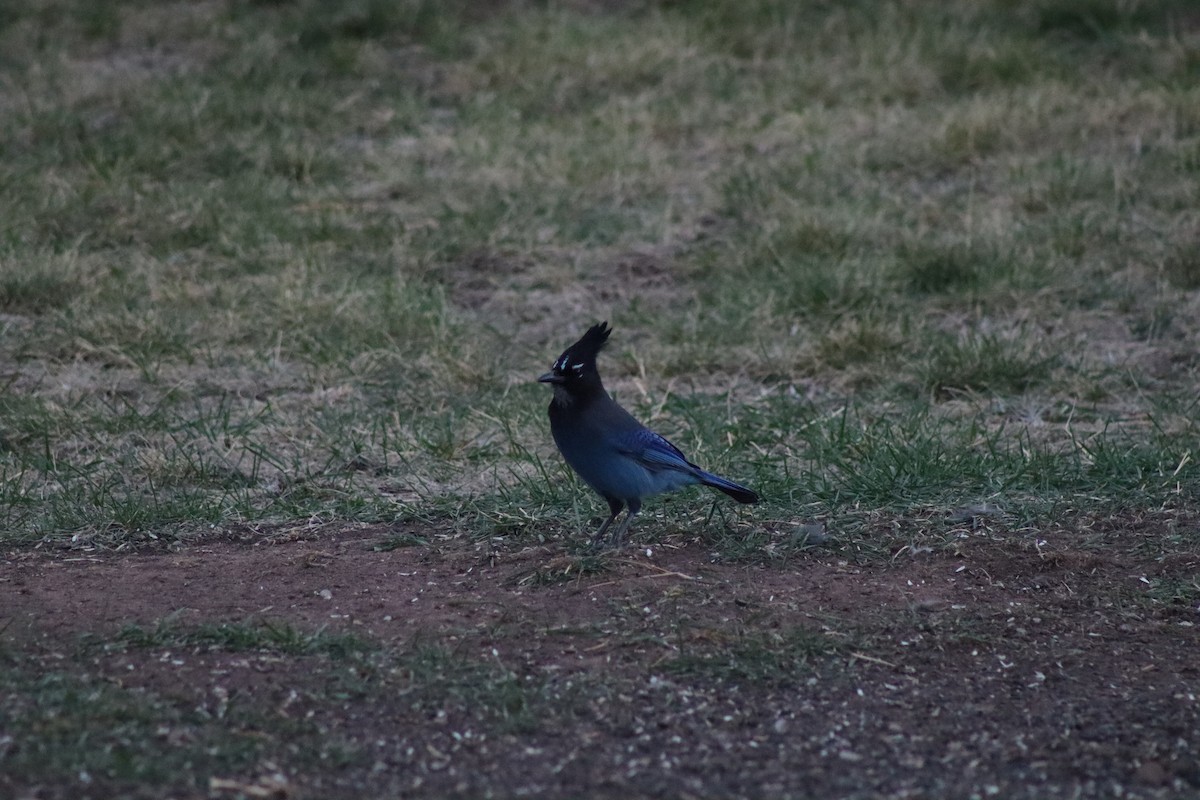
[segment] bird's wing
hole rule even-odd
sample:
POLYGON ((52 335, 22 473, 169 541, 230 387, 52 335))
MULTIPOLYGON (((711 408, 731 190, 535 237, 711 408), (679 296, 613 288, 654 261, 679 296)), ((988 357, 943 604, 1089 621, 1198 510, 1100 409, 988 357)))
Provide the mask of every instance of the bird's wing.
POLYGON ((647 429, 643 428, 624 437, 619 447, 622 453, 635 459, 648 469, 655 471, 666 469, 687 472, 692 472, 695 468, 678 448, 662 436, 647 429))

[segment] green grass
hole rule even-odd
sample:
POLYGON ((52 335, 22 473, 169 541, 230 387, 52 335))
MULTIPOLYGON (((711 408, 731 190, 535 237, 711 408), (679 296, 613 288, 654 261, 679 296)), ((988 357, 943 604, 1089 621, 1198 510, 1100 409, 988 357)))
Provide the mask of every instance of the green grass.
POLYGON ((2 670, 10 698, 0 708, 6 730, 22 743, 6 757, 6 771, 12 779, 59 780, 126 789, 176 783, 182 771, 242 770, 254 765, 263 748, 251 732, 259 720, 238 710, 227 721, 216 725, 203 713, 166 698, 128 690, 78 671, 47 670, 8 665, 2 670), (187 748, 162 747, 161 740, 174 732, 183 735, 187 748), (229 736, 222 729, 226 725, 235 732, 229 736))
POLYGON ((321 654, 336 659, 342 659, 375 649, 368 642, 349 634, 334 634, 321 630, 311 633, 303 632, 290 625, 265 622, 255 624, 239 623, 208 624, 186 628, 164 621, 150 630, 136 624, 123 628, 116 638, 115 645, 133 648, 180 648, 237 652, 248 651, 303 655, 321 654))
POLYGON ((728 641, 720 640, 713 646, 698 646, 691 644, 681 644, 679 655, 665 664, 668 673, 678 675, 706 676, 721 683, 791 687, 798 686, 811 669, 811 662, 844 649, 842 644, 820 633, 801 628, 779 632, 760 632, 740 633, 728 641))
POLYGON ((267 698, 220 686, 212 690, 186 682, 169 686, 128 688, 122 679, 105 672, 105 664, 134 652, 179 665, 231 653, 277 661, 280 654, 295 658, 318 682, 303 690, 315 699, 325 692, 336 698, 345 674, 365 667, 380 649, 376 643, 347 634, 302 631, 286 624, 208 624, 189 628, 168 619, 150 629, 130 625, 108 640, 89 633, 73 649, 70 642, 59 641, 53 657, 0 653, 0 673, 11 690, 0 704, 0 721, 16 743, 5 755, 6 775, 11 780, 51 781, 130 796, 151 796, 154 787, 190 785, 192 789, 206 790, 208 777, 254 773, 264 760, 295 753, 316 763, 336 765, 354 752, 342 735, 331 736, 321 721, 282 714, 267 698))
POLYGON ((5 772, 7 780, 53 782, 124 796, 151 797, 158 786, 208 791, 208 778, 279 772, 268 765, 294 759, 308 768, 335 771, 363 764, 365 746, 355 730, 340 727, 340 713, 366 714, 381 695, 398 701, 398 712, 428 718, 450 715, 460 724, 485 725, 499 735, 539 730, 546 720, 570 711, 571 691, 517 674, 493 658, 483 660, 437 645, 417 644, 406 650, 384 649, 379 642, 350 634, 302 630, 287 624, 215 623, 189 627, 168 619, 152 627, 129 626, 107 640, 90 634, 74 650, 60 642, 63 651, 51 659, 0 652, 0 674, 8 690, 0 703, 0 718, 5 730, 5 772), (206 684, 127 688, 119 669, 110 666, 132 660, 170 661, 178 666, 207 663, 224 678, 213 689, 206 684), (286 669, 285 684, 244 688, 237 673, 253 664, 271 674, 286 669), (284 686, 292 697, 280 705, 284 686))
POLYGON ((1148 581, 1148 586, 1145 595, 1152 603, 1174 607, 1189 611, 1193 611, 1200 607, 1200 575, 1193 574, 1192 576, 1180 578, 1161 578, 1148 581))
POLYGON ((896 3, 686 2, 585 10, 570 5, 429 3, 108 4, 43 1, 0 14, 0 139, 7 154, 0 169, 0 542, 106 545, 185 538, 228 526, 304 518, 380 521, 419 519, 465 535, 552 541, 590 528, 600 506, 554 455, 544 420, 545 391, 529 382, 590 322, 608 317, 618 330, 602 366, 613 391, 700 462, 760 487, 766 503, 715 517, 699 494, 670 504, 646 532, 694 529, 738 557, 780 544, 771 532, 798 518, 915 513, 997 498, 1032 513, 1084 497, 1103 507, 1191 504, 1196 485, 1195 377, 1196 167, 1200 136, 1196 31, 1186 2, 965 3, 923 8, 896 3))

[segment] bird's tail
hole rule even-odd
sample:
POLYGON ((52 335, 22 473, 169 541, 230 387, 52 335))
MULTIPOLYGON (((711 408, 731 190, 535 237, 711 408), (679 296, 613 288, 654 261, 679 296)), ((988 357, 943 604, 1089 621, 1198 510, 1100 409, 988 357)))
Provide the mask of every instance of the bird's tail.
POLYGON ((697 476, 702 484, 719 490, 728 495, 740 503, 751 504, 759 501, 759 494, 745 487, 721 477, 698 469, 697 476))

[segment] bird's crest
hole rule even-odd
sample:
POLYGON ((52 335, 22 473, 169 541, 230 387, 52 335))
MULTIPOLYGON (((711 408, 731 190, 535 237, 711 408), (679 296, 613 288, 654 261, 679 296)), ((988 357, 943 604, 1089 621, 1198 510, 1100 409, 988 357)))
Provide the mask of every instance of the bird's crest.
POLYGON ((574 344, 565 351, 554 364, 553 368, 556 372, 564 374, 571 372, 580 373, 589 367, 594 367, 597 356, 608 340, 611 330, 605 321, 593 326, 574 344))

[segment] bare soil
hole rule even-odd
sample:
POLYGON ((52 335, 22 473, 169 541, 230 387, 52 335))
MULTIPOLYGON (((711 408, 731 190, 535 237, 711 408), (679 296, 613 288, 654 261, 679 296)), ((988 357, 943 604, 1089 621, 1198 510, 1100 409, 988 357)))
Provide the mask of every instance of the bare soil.
MULTIPOLYGON (((212 709, 232 701, 252 704, 280 723, 311 720, 324 739, 342 741, 351 755, 338 765, 315 762, 282 746, 244 775, 183 777, 173 797, 597 797, 954 798, 1200 797, 1200 614, 1192 602, 1152 597, 1146 589, 1163 579, 1196 580, 1200 554, 1141 555, 1142 529, 1123 552, 1088 547, 1088 531, 970 536, 956 552, 902 550, 892 559, 855 561, 849 548, 813 548, 776 565, 716 563, 700 541, 664 542, 593 562, 568 555, 561 547, 475 542, 412 528, 323 528, 233 535, 159 552, 85 554, 17 551, 0 560, 0 620, 6 647, 49 659, 67 658, 83 635, 115 636, 123 627, 259 621, 358 635, 381 645, 375 669, 356 690, 333 690, 323 656, 185 648, 117 648, 91 657, 88 668, 115 685, 170 698, 182 707, 212 709), (513 707, 455 681, 421 685, 410 664, 413 651, 432 646, 512 679, 510 689, 524 693, 513 707), (429 543, 380 551, 379 544, 417 532, 429 543)), ((15 797, 80 797, 71 785, 0 776, 0 795, 15 797)), ((165 796, 160 791, 98 781, 91 796, 165 796)))

